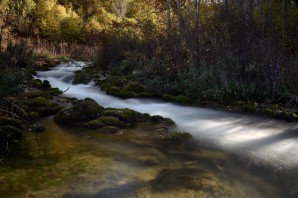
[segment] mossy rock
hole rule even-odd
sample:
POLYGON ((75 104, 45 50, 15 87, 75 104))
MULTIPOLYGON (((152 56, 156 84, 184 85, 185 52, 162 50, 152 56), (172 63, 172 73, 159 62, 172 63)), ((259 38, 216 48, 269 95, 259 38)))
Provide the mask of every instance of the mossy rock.
POLYGON ((84 126, 89 128, 94 129, 100 128, 105 126, 103 122, 101 120, 97 119, 93 120, 92 120, 85 124, 84 125, 84 126))
POLYGON ((24 102, 24 104, 28 106, 28 107, 43 106, 50 106, 50 104, 48 100, 46 98, 42 97, 34 97, 36 98, 32 98, 24 102))
POLYGON ((161 96, 162 100, 168 101, 171 102, 176 102, 176 96, 171 95, 166 93, 167 94, 164 94, 161 96))
POLYGON ((43 83, 42 82, 40 79, 35 79, 34 82, 34 87, 39 88, 41 88, 43 83))
POLYGON ((102 112, 102 116, 110 116, 115 117, 124 122, 129 123, 133 123, 142 118, 143 118, 141 113, 138 112, 130 109, 124 108, 126 109, 117 109, 111 108, 107 108, 102 112))
POLYGON ((97 120, 102 122, 105 126, 111 126, 120 127, 124 127, 125 125, 126 124, 119 119, 120 118, 109 116, 103 116, 97 119, 97 120))
POLYGON ((127 91, 138 93, 147 91, 146 90, 146 88, 144 86, 137 82, 133 82, 131 83, 126 87, 127 91))
POLYGON ((162 123, 169 126, 175 126, 176 124, 173 120, 169 118, 165 118, 161 116, 157 115, 153 115, 155 116, 151 116, 149 117, 151 122, 156 123, 162 123))
POLYGON ((164 118, 164 121, 163 121, 166 125, 171 126, 176 126, 176 124, 172 119, 168 118, 164 118))
POLYGON ((182 104, 189 105, 193 104, 194 101, 190 98, 186 96, 182 95, 178 95, 177 97, 176 95, 176 102, 182 104))
POLYGON ((50 89, 51 87, 50 82, 48 80, 44 80, 42 84, 42 88, 45 89, 50 89))
POLYGON ((87 84, 89 83, 91 79, 89 77, 88 73, 86 71, 82 70, 78 72, 76 72, 74 79, 72 83, 75 84, 87 84))
POLYGON ((89 98, 85 98, 87 99, 77 101, 71 106, 63 109, 56 115, 54 119, 58 124, 67 125, 74 125, 78 123, 84 123, 97 119, 100 115, 104 108, 102 107, 93 100, 89 98))
POLYGON ((52 96, 57 96, 63 93, 59 88, 53 88, 49 89, 46 93, 47 93, 52 96))
POLYGON ((120 88, 114 85, 112 85, 108 87, 107 86, 106 91, 112 92, 110 91, 114 92, 112 91, 116 92, 120 91, 120 88))
POLYGON ((98 80, 101 89, 105 91, 108 90, 109 87, 114 86, 116 85, 114 85, 110 82, 106 80, 100 80, 99 82, 98 80))
POLYGON ((153 115, 155 116, 151 116, 150 119, 152 122, 156 123, 160 123, 164 121, 164 118, 163 117, 158 115, 153 115))

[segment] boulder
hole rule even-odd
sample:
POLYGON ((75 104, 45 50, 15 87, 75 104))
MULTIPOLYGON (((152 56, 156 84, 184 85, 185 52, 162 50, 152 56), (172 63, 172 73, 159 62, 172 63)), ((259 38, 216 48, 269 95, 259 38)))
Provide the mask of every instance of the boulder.
POLYGON ((71 106, 64 109, 57 113, 57 114, 54 119, 58 124, 67 125, 75 125, 79 123, 89 122, 89 121, 97 119, 100 115, 104 108, 102 107, 93 100, 89 98, 85 98, 87 99, 77 101, 71 106))

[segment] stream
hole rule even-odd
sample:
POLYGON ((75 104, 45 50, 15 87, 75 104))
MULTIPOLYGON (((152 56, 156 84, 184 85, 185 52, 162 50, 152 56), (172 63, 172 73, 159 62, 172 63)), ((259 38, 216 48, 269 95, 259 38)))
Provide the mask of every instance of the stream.
POLYGON ((193 136, 192 140, 176 147, 162 148, 150 145, 147 140, 147 136, 140 137, 140 135, 157 129, 152 126, 145 126, 129 129, 120 134, 113 135, 101 134, 91 130, 84 131, 74 128, 60 127, 53 122, 52 116, 41 121, 47 127, 45 132, 37 135, 33 134, 29 135, 15 147, 23 152, 12 152, 11 164, 4 166, 0 166, 0 197, 110 197, 230 197, 234 198, 291 197, 298 197, 298 124, 238 113, 225 112, 206 108, 190 107, 154 99, 121 99, 108 95, 92 82, 87 85, 72 85, 74 74, 88 63, 80 62, 72 62, 59 65, 50 71, 38 72, 37 78, 49 81, 53 87, 57 87, 61 90, 68 90, 62 95, 82 99, 88 97, 93 99, 104 107, 127 108, 152 115, 159 115, 173 119, 177 125, 176 131, 189 131, 193 136))

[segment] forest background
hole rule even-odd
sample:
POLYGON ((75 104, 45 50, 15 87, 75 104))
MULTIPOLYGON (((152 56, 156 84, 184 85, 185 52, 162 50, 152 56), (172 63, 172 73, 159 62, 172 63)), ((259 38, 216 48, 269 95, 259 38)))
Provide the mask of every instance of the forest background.
POLYGON ((70 57, 83 60, 94 60, 97 67, 102 70, 106 70, 113 74, 134 74, 139 76, 147 90, 172 95, 183 94, 198 104, 202 101, 227 102, 246 101, 279 103, 285 105, 296 106, 298 102, 298 85, 297 81, 298 73, 298 12, 297 1, 289 0, 217 0, 75 0, 0 0, 0 98, 16 93, 20 90, 23 78, 19 68, 29 66, 32 54, 41 54, 49 56, 57 55, 70 57))

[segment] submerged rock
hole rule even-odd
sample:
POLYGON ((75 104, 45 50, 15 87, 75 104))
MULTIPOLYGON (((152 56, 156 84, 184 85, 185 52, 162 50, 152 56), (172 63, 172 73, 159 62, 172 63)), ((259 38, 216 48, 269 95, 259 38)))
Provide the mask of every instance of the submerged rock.
POLYGON ((100 115, 104 108, 98 104, 92 99, 88 98, 85 98, 87 99, 77 101, 71 106, 66 108, 62 110, 55 116, 54 120, 59 124, 69 125, 73 125, 77 123, 81 123, 88 122, 92 120, 97 119, 100 115))

